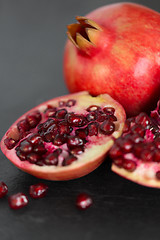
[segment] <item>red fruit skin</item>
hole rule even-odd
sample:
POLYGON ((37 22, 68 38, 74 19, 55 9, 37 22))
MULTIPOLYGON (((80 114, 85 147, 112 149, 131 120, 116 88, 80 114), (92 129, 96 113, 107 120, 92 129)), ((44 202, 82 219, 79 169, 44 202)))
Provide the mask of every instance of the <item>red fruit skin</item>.
POLYGON ((93 20, 102 28, 102 31, 96 31, 92 36, 92 40, 96 47, 92 47, 86 52, 85 48, 77 48, 69 39, 66 44, 64 55, 64 75, 67 86, 70 92, 76 92, 84 90, 88 91, 93 95, 107 93, 119 102, 125 109, 128 116, 132 116, 144 111, 150 111, 156 103, 159 97, 160 87, 160 15, 159 13, 141 5, 130 3, 118 3, 99 8, 87 15, 86 18, 93 20))

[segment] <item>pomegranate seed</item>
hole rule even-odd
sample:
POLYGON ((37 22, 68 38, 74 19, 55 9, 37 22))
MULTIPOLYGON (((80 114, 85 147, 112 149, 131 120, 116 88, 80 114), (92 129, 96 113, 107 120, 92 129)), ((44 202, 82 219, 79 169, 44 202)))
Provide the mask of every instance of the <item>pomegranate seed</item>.
POLYGON ((160 171, 157 171, 156 173, 156 177, 159 181, 160 179, 160 171))
POLYGON ((93 123, 88 124, 87 128, 88 132, 89 137, 90 136, 95 136, 93 135, 97 136, 98 134, 98 130, 99 124, 95 122, 91 122, 93 123))
POLYGON ((63 121, 64 122, 60 122, 58 126, 59 132, 61 134, 68 134, 72 132, 73 128, 69 126, 67 122, 63 121))
POLYGON ((160 149, 160 139, 155 139, 155 145, 157 149, 160 149))
POLYGON ((154 161, 156 162, 160 162, 160 149, 156 149, 158 150, 155 150, 154 155, 154 161))
POLYGON ((54 139, 53 143, 55 144, 53 145, 59 146, 63 145, 66 141, 66 135, 61 135, 57 134, 54 139))
POLYGON ((39 134, 36 133, 31 135, 27 138, 28 141, 34 145, 42 143, 42 139, 39 134))
POLYGON ((146 113, 143 112, 141 113, 135 118, 135 122, 141 125, 146 128, 148 128, 149 127, 151 122, 150 119, 146 113))
POLYGON ((136 163, 135 162, 131 160, 125 159, 123 162, 123 168, 127 170, 128 171, 133 172, 136 168, 136 163))
POLYGON ((133 142, 137 144, 138 143, 142 143, 144 140, 142 137, 141 138, 139 134, 133 134, 131 137, 133 142))
POLYGON ((30 196, 35 199, 41 198, 45 196, 46 196, 46 194, 48 190, 48 186, 46 184, 42 183, 37 183, 39 184, 32 185, 30 186, 29 191, 30 196))
POLYGON ((69 136, 67 140, 67 145, 69 149, 74 149, 72 148, 80 147, 84 145, 84 140, 76 136, 69 136))
POLYGON ((117 158, 121 157, 122 156, 122 152, 120 148, 117 144, 114 144, 110 151, 110 157, 114 159, 117 158))
POLYGON ((122 151, 125 153, 127 153, 131 152, 133 147, 133 143, 132 140, 128 139, 121 139, 121 141, 119 143, 120 146, 122 151))
POLYGON ((96 111, 100 110, 100 107, 96 105, 93 105, 89 106, 86 110, 86 111, 91 112, 92 111, 96 111))
POLYGON ((86 117, 89 122, 91 121, 95 121, 97 118, 97 113, 95 112, 91 112, 89 113, 88 113, 86 117))
POLYGON ((113 115, 115 113, 115 109, 112 107, 105 107, 104 106, 103 111, 109 115, 113 115))
MULTIPOLYGON (((55 120, 53 119, 48 119, 47 121, 42 124, 42 130, 43 128, 45 130, 49 128, 51 125, 55 124, 55 120)), ((40 128, 39 130, 40 127, 39 128, 40 125, 38 127, 39 131, 40 130, 41 130, 40 128)))
POLYGON ((72 99, 71 99, 67 101, 66 105, 67 107, 71 107, 75 105, 76 104, 76 100, 72 99))
POLYGON ((25 194, 21 193, 16 193, 18 194, 15 194, 9 197, 8 199, 10 208, 15 209, 19 209, 27 205, 28 203, 28 198, 25 194))
POLYGON ((44 144, 41 143, 41 144, 36 145, 33 150, 34 152, 41 155, 47 152, 46 151, 44 144))
POLYGON ((129 131, 130 127, 130 122, 126 120, 123 130, 123 133, 127 133, 129 131))
POLYGON ((85 122, 86 124, 85 119, 83 115, 79 115, 75 114, 71 113, 73 114, 68 114, 67 119, 67 120, 69 124, 70 125, 75 127, 79 127, 84 126, 85 122))
POLYGON ((64 159, 63 164, 63 166, 67 166, 71 164, 75 161, 78 160, 77 157, 73 156, 74 155, 69 155, 68 157, 64 159))
POLYGON ((21 152, 17 149, 16 154, 21 161, 25 161, 27 159, 25 154, 21 152))
POLYGON ((83 139, 87 139, 86 138, 88 134, 88 132, 87 128, 83 128, 85 129, 76 129, 75 132, 76 136, 77 136, 83 139))
POLYGON ((107 118, 108 120, 108 116, 104 113, 99 111, 98 114, 98 115, 97 121, 100 122, 104 122, 107 118))
POLYGON ((57 111, 56 116, 57 119, 64 119, 65 115, 67 114, 67 110, 65 109, 61 109, 57 111))
POLYGON ((145 130, 143 126, 139 125, 134 125, 131 129, 132 133, 137 133, 138 134, 142 137, 144 137, 145 134, 145 130))
POLYGON ((59 101, 58 105, 59 103, 59 107, 65 107, 66 105, 65 101, 59 101))
POLYGON ((121 168, 123 165, 123 163, 124 159, 122 158, 116 158, 118 159, 113 159, 113 163, 119 167, 121 168))
POLYGON ((85 193, 82 193, 78 195, 76 199, 76 204, 77 208, 81 209, 79 210, 84 210, 89 208, 93 203, 92 199, 89 195, 85 193))
POLYGON ((31 113, 29 113, 26 117, 26 119, 30 127, 31 128, 35 128, 41 120, 41 115, 39 111, 35 111, 31 113))
POLYGON ((10 138, 6 138, 4 141, 4 142, 6 146, 9 150, 14 148, 16 144, 16 141, 14 139, 10 138))
POLYGON ((25 120, 27 119, 24 119, 20 121, 17 123, 18 130, 21 132, 26 132, 31 129, 30 128, 30 127, 27 121, 25 120))
POLYGON ((47 165, 58 165, 58 159, 57 154, 51 153, 50 154, 49 153, 45 159, 44 158, 44 163, 47 165))
POLYGON ((6 184, 4 182, 0 182, 0 198, 4 197, 8 192, 8 188, 6 184))
POLYGON ((40 155, 39 155, 35 153, 29 153, 31 154, 27 155, 27 159, 29 162, 34 164, 38 162, 40 159, 41 158, 40 155))
POLYGON ((71 153, 74 155, 79 155, 83 153, 84 152, 84 148, 82 147, 78 147, 73 149, 72 148, 71 153))
POLYGON ((141 157, 141 153, 144 147, 144 144, 143 143, 140 143, 136 144, 133 148, 133 152, 136 157, 139 158, 141 157))
POLYGON ((153 160, 153 154, 155 154, 148 149, 143 149, 140 156, 141 158, 141 160, 149 162, 148 161, 150 162, 151 161, 153 160))
POLYGON ((111 135, 115 130, 115 124, 113 122, 106 120, 100 125, 100 129, 101 133, 103 133, 105 135, 111 135))
POLYGON ((49 108, 45 111, 46 117, 55 117, 55 116, 57 109, 58 108, 52 107, 54 108, 49 108))
POLYGON ((117 121, 117 117, 113 115, 110 115, 109 118, 109 120, 115 122, 113 121, 117 121))
POLYGON ((25 140, 21 142, 19 146, 19 149, 22 153, 27 154, 31 152, 32 151, 32 147, 31 143, 30 143, 26 140, 25 140))
POLYGON ((44 135, 43 137, 44 141, 48 142, 52 142, 53 141, 55 137, 58 132, 58 126, 55 124, 54 124, 50 126, 44 134, 44 135))

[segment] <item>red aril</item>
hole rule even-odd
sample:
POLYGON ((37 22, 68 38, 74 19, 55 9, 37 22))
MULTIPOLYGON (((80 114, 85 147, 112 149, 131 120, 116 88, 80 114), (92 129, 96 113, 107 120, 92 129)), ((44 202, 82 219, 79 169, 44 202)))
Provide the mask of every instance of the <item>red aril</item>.
POLYGON ((4 136, 1 142, 1 149, 8 159, 20 169, 37 177, 50 180, 66 180, 80 177, 85 175, 92 171, 100 165, 104 159, 108 151, 113 144, 115 138, 117 138, 121 135, 125 120, 125 113, 121 105, 114 100, 110 96, 106 94, 95 97, 93 97, 86 92, 80 92, 80 93, 59 97, 43 103, 21 116, 9 129, 4 136), (88 117, 88 114, 92 113, 94 112, 97 117, 96 118, 88 117))
POLYGON ((66 44, 64 55, 64 75, 67 86, 70 92, 76 92, 86 90, 90 92, 94 96, 99 94, 106 93, 110 95, 120 103, 125 109, 127 114, 134 116, 141 112, 151 110, 156 104, 159 97, 160 87, 160 53, 159 49, 160 43, 160 13, 141 5, 130 3, 119 3, 101 7, 95 10, 83 17, 77 16, 77 23, 68 25, 68 35, 69 39, 66 44))
POLYGON ((4 197, 8 192, 8 188, 6 184, 4 182, 0 182, 0 198, 4 197))
POLYGON ((15 194, 9 197, 8 199, 10 208, 14 209, 18 209, 22 208, 27 205, 28 205, 28 198, 25 194, 21 193, 16 193, 18 194, 15 194))
POLYGON ((30 196, 35 199, 42 198, 45 196, 46 196, 46 194, 48 190, 48 186, 46 184, 42 183, 37 183, 39 184, 32 185, 30 186, 29 191, 30 196))
POLYGON ((84 210, 89 208, 93 203, 93 201, 91 197, 87 194, 86 193, 82 193, 78 195, 76 199, 76 204, 77 208, 81 209, 79 210, 84 210))

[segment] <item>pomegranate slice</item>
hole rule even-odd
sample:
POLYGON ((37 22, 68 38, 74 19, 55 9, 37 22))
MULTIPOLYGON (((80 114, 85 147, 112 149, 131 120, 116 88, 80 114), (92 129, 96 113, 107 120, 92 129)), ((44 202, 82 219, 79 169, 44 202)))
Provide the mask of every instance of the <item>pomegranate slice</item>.
POLYGON ((156 110, 152 111, 150 117, 145 113, 141 113, 137 116, 133 118, 127 119, 123 132, 122 136, 116 140, 113 146, 110 151, 110 157, 113 159, 112 170, 113 171, 121 176, 126 178, 139 184, 151 187, 155 187, 160 188, 160 102, 159 100, 156 110))
POLYGON ((92 171, 100 165, 104 159, 108 150, 110 149, 114 142, 114 139, 119 137, 121 135, 125 120, 125 113, 121 105, 106 94, 95 97, 90 96, 87 92, 80 92, 80 93, 59 97, 43 103, 23 115, 12 125, 4 136, 1 142, 1 149, 8 159, 20 169, 37 177, 50 180, 65 180, 77 178, 85 175, 92 171), (88 114, 94 112, 97 117, 96 118, 88 117, 88 114))

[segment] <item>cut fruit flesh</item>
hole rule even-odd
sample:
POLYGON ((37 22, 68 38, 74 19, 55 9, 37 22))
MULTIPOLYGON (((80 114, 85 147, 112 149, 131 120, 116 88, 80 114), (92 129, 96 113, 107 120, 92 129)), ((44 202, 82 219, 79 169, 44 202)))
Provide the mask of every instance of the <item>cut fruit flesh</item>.
MULTIPOLYGON (((1 149, 8 159, 20 169, 37 177, 50 180, 65 180, 77 178, 86 175, 98 167, 104 159, 108 151, 114 143, 114 139, 119 137, 121 135, 125 119, 125 113, 121 105, 111 98, 109 95, 105 94, 94 97, 90 96, 87 92, 81 92, 76 94, 72 94, 56 98, 41 104, 23 115, 12 125, 4 136, 1 142, 1 149), (72 121, 72 125, 71 134, 65 125, 61 126, 61 131, 67 131, 67 139, 69 139, 68 135, 74 135, 77 128, 81 129, 88 126, 88 124, 92 122, 81 124, 81 127, 77 127, 81 120, 79 116, 85 117, 88 113, 86 109, 93 105, 100 106, 101 109, 108 107, 108 109, 113 108, 115 109, 114 115, 117 120, 113 119, 115 127, 115 131, 107 135, 103 134, 99 131, 98 135, 87 136, 86 141, 83 145, 85 151, 80 151, 73 148, 68 144, 72 144, 67 142, 67 146, 69 145, 70 149, 69 156, 71 158, 72 152, 77 153, 76 157, 73 155, 76 159, 66 159, 64 165, 60 159, 57 165, 48 165, 44 164, 44 159, 41 159, 43 163, 38 165, 36 157, 36 151, 42 151, 41 158, 45 158, 45 163, 50 164, 50 160, 53 164, 54 160, 50 155, 47 160, 43 147, 38 145, 38 150, 32 152, 33 145, 31 146, 22 142, 26 141, 33 134, 37 133, 41 128, 41 124, 48 123, 46 115, 48 114, 50 119, 54 118, 55 115, 51 116, 56 107, 56 117, 57 121, 63 121, 66 114, 60 110, 65 108, 69 114, 73 112, 77 115, 72 121), (30 120, 30 124, 32 128, 27 129, 23 122, 26 118, 30 120), (32 113, 37 111, 35 119, 32 115, 32 113), (62 102, 67 102, 66 107, 61 107, 64 103, 62 102), (20 129, 25 129, 25 135, 20 129), (35 122, 37 121, 35 129, 33 126, 35 122), (16 141, 15 147, 14 144, 12 139, 16 141), (39 112, 41 116, 41 119, 38 114, 39 112), (26 155, 27 153, 27 160, 25 159, 26 155), (68 160, 69 164, 65 164, 68 160), (20 158, 18 157, 21 152, 20 158), (9 143, 11 138, 11 144, 9 143)), ((53 142, 49 139, 43 141, 46 151, 52 152, 60 148, 63 150, 63 156, 66 146, 66 142, 54 145, 55 137, 53 142)), ((63 141, 61 139, 56 141, 63 141)))

